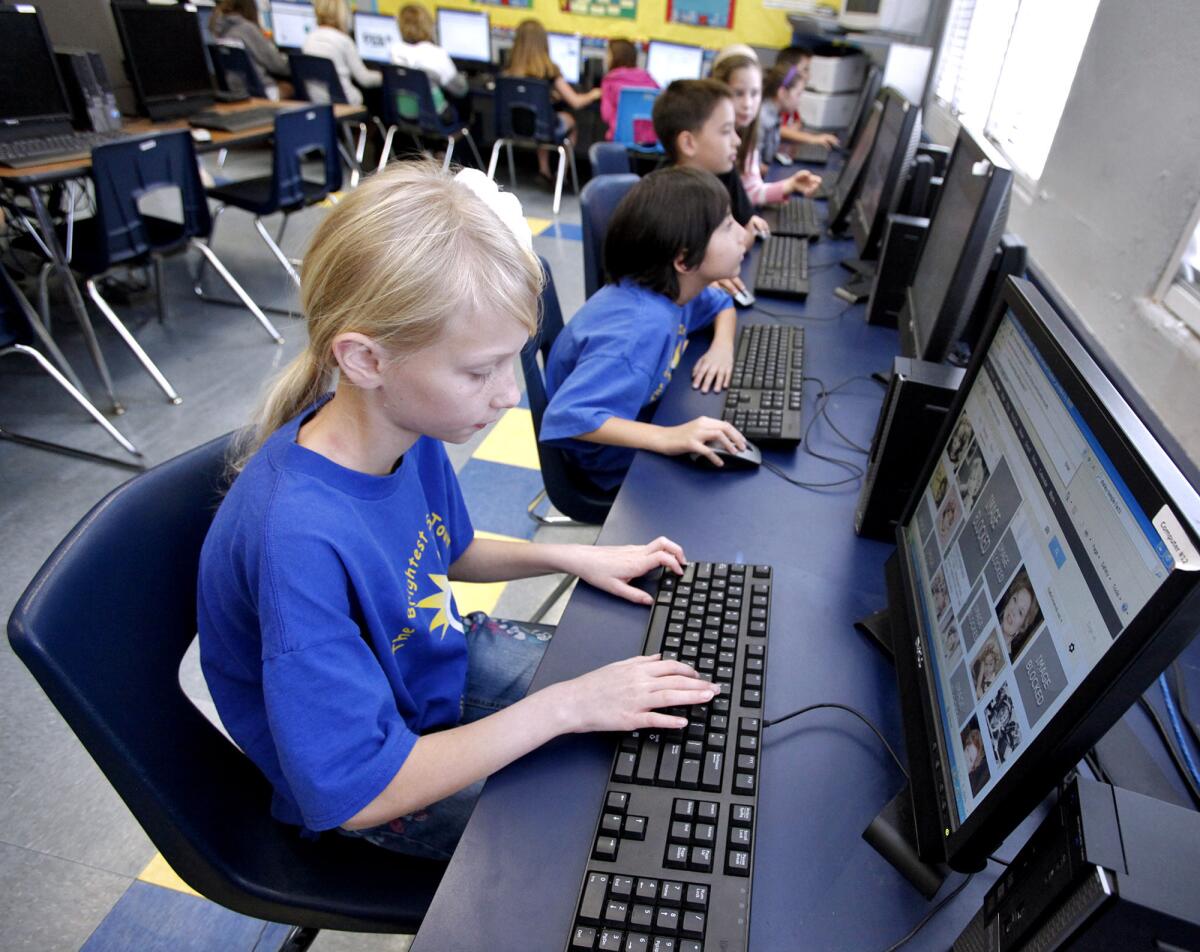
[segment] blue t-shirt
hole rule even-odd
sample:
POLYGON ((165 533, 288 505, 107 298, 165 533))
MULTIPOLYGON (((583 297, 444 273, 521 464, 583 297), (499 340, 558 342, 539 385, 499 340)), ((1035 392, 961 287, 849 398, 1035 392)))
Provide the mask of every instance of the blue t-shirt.
POLYGON ((682 307, 655 291, 628 280, 606 285, 588 299, 555 340, 545 371, 549 403, 541 425, 540 440, 563 447, 598 486, 607 490, 619 486, 632 461, 635 450, 577 440, 574 436, 594 431, 611 417, 645 422, 670 381, 686 347, 688 334, 711 323, 720 311, 733 306, 728 294, 710 287, 682 307))
POLYGON ((199 572, 198 617, 202 669, 224 726, 275 787, 271 813, 280 820, 316 831, 338 827, 372 801, 395 776, 421 733, 458 723, 467 667, 466 641, 447 578, 449 566, 468 548, 474 535, 454 472, 439 441, 420 437, 390 476, 374 476, 350 470, 295 443, 299 426, 313 411, 312 407, 275 432, 239 475, 220 506, 202 549, 199 572))

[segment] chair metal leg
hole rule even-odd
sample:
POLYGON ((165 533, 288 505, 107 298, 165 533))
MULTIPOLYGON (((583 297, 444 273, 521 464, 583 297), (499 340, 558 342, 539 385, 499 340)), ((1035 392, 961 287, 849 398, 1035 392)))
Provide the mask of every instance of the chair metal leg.
POLYGON ((392 151, 395 135, 397 131, 397 126, 390 126, 385 135, 379 162, 377 166, 377 171, 381 171, 392 156, 392 151))
MULTIPOLYGON (((36 349, 22 344, 14 344, 10 350, 0 351, 0 357, 7 353, 18 352, 29 356, 85 410, 105 431, 113 440, 131 455, 141 458, 143 454, 111 424, 87 398, 36 349)), ((45 446, 58 448, 76 453, 84 452, 46 442, 45 446)), ((113 462, 104 457, 95 457, 93 453, 84 455, 106 462, 113 462)), ((38 444, 45 443, 39 440, 38 444)))
POLYGON ((500 151, 504 143, 504 139, 497 139, 493 145, 487 170, 487 178, 494 180, 496 168, 500 151))
MULTIPOLYGON (((208 263, 207 257, 202 256, 198 265, 194 280, 194 293, 198 296, 203 296, 203 291, 201 282, 208 263)), ((214 240, 216 227, 220 217, 227 206, 220 204, 214 211, 211 216, 211 225, 207 241, 208 246, 211 247, 214 240)))
POLYGON ((300 278, 291 262, 272 238, 260 218, 255 216, 254 223, 256 229, 273 254, 283 267, 298 288, 300 287, 300 278))
POLYGON ((145 352, 99 292, 94 279, 88 278, 85 284, 89 296, 103 315, 166 395, 172 404, 179 405, 183 399, 178 395, 169 382, 145 352))
POLYGON ((547 498, 547 492, 543 487, 533 498, 527 506, 527 516, 537 525, 545 527, 581 527, 589 524, 581 522, 562 514, 552 515, 541 515, 536 511, 541 502, 547 498))
POLYGON ((552 208, 552 212, 555 216, 559 213, 564 176, 567 162, 566 157, 566 150, 561 144, 557 148, 559 158, 557 166, 554 199, 552 208))
POLYGON ((223 169, 225 163, 228 155, 228 149, 222 148, 218 152, 217 163, 218 169, 223 169))
POLYGON ((249 296, 211 249, 201 240, 194 238, 190 241, 191 246, 199 250, 235 294, 259 322, 277 344, 282 344, 284 339, 258 306, 249 296))
POLYGON ((450 167, 455 145, 455 138, 447 136, 447 146, 442 167, 442 171, 446 171, 450 167))
POLYGON ((513 145, 511 140, 506 140, 506 149, 510 180, 510 190, 514 192, 516 188, 515 167, 513 145))
MULTIPOLYGON (((63 374, 79 392, 86 394, 86 390, 73 368, 59 349, 42 318, 18 289, 18 305, 36 336, 63 374)), ((49 271, 53 266, 47 262, 39 271, 39 303, 43 315, 49 310, 48 291, 46 280, 49 271)))
POLYGON ((568 142, 565 146, 567 154, 572 183, 575 195, 578 197, 580 193, 579 181, 578 180, 574 145, 568 142))
POLYGON ((161 255, 156 254, 151 256, 153 263, 157 314, 160 325, 165 323, 167 311, 165 292, 164 261, 161 255))
POLYGON ((483 169, 483 162, 475 142, 471 133, 469 127, 464 127, 462 132, 468 143, 478 168, 483 169))

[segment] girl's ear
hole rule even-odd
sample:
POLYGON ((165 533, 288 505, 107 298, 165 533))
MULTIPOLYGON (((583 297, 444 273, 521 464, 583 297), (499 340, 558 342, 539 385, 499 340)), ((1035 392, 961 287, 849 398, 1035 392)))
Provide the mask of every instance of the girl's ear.
POLYGON ((355 332, 348 332, 335 337, 332 346, 333 354, 338 364, 341 374, 357 387, 364 390, 378 388, 381 384, 387 355, 376 341, 365 335, 355 332))

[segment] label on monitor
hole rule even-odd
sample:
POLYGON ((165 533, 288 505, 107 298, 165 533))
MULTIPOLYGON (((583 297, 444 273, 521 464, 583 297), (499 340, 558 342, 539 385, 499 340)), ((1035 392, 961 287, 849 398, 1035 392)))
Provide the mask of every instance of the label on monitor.
POLYGON ((1174 560, 1176 567, 1184 571, 1200 571, 1200 557, 1173 511, 1164 505, 1155 516, 1153 522, 1158 534, 1174 560))

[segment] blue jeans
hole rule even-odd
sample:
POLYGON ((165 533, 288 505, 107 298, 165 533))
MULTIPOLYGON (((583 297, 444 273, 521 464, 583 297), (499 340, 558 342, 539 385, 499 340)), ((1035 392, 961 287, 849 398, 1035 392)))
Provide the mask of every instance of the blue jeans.
MULTIPOLYGON (((524 697, 554 629, 549 626, 495 619, 477 611, 463 618, 468 648, 468 668, 466 686, 461 705, 460 724, 470 723, 497 711, 524 697)), ((483 786, 480 781, 413 814, 397 818, 386 824, 359 831, 338 830, 341 834, 363 838, 376 845, 411 855, 444 860, 449 859, 464 829, 483 786)))

